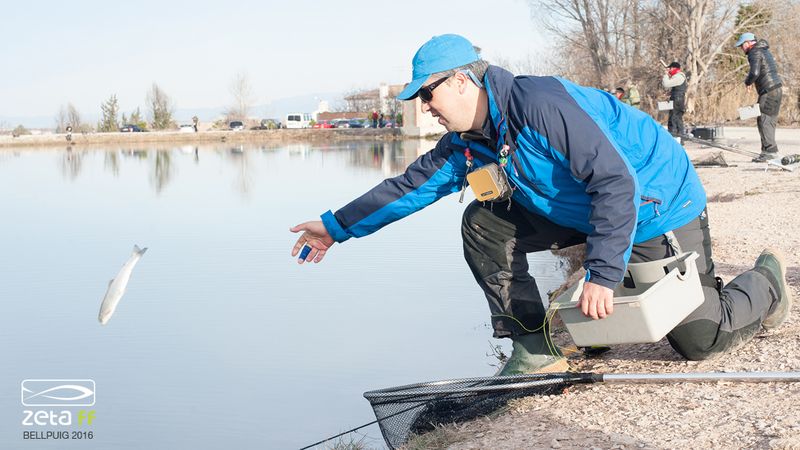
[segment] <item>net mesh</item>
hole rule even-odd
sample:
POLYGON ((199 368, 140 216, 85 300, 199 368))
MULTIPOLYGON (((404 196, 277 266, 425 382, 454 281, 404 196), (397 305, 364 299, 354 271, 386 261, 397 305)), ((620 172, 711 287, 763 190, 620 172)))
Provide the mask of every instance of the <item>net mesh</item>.
POLYGON ((421 434, 431 430, 437 425, 465 421, 486 415, 502 407, 512 399, 533 395, 550 395, 562 393, 564 388, 574 383, 594 381, 590 374, 570 373, 557 373, 555 374, 534 374, 471 378, 420 383, 366 392, 363 396, 370 402, 384 438, 388 446, 393 449, 405 444, 412 434, 421 434))
POLYGON ((729 167, 729 165, 725 159, 722 152, 716 152, 710 154, 705 157, 692 160, 693 165, 697 167, 699 166, 712 167, 716 166, 721 167, 729 167))

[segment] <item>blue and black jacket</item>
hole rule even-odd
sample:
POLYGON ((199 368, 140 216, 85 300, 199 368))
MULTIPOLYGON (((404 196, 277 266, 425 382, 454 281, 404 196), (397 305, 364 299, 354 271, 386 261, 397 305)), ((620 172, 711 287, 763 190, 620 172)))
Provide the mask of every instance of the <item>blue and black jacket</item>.
POLYGON ((512 199, 514 203, 561 225, 587 234, 586 267, 589 281, 611 288, 621 282, 634 243, 640 243, 687 224, 701 213, 706 204, 705 191, 685 151, 665 129, 646 113, 623 104, 610 94, 554 77, 514 76, 500 67, 490 66, 483 81, 488 95, 490 115, 483 130, 491 145, 483 145, 452 132, 442 137, 434 149, 421 156, 407 168, 404 174, 388 179, 334 213, 327 211, 321 218, 331 236, 338 242, 367 235, 430 204, 447 195, 460 190, 467 170, 465 148, 469 148, 476 166, 499 161, 497 150, 508 144, 512 151, 505 170, 515 188, 512 199))

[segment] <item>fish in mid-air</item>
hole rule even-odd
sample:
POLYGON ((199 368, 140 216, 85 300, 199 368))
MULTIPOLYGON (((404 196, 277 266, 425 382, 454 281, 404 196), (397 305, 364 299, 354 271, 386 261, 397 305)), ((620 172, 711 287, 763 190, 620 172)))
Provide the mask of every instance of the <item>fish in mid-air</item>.
POLYGON ((148 248, 141 249, 134 244, 133 253, 120 270, 116 277, 110 281, 100 308, 98 319, 103 326, 109 321, 125 291, 133 269, 148 248))

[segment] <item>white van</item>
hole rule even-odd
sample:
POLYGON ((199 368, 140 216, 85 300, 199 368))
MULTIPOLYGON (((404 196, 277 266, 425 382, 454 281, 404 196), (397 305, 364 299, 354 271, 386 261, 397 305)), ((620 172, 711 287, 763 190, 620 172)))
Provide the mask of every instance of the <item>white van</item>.
POLYGON ((291 113, 286 115, 285 127, 289 129, 308 128, 310 127, 310 122, 312 119, 312 115, 309 113, 291 113))

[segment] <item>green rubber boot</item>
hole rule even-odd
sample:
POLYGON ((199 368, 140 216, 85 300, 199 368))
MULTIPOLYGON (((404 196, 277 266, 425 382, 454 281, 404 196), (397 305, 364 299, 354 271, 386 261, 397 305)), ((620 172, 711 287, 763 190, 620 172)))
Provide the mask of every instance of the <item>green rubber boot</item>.
POLYGON ((499 376, 538 373, 564 372, 570 369, 566 359, 557 348, 551 350, 547 344, 544 333, 532 333, 513 337, 512 336, 513 346, 511 355, 497 374, 499 376))
POLYGON ((788 317, 792 303, 791 293, 786 282, 786 267, 784 258, 780 251, 768 248, 764 250, 756 261, 754 269, 765 276, 775 288, 778 297, 777 304, 773 306, 771 311, 762 322, 762 326, 767 330, 775 328, 782 324, 788 317))

